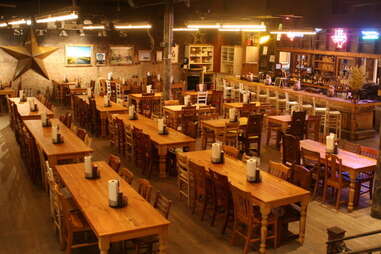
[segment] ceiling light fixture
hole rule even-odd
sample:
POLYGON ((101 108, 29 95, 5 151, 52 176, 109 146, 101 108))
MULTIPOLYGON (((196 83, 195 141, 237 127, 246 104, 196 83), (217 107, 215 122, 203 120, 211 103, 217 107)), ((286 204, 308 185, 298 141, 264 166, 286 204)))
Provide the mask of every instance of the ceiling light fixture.
POLYGON ((190 25, 187 25, 187 28, 200 29, 217 29, 221 28, 221 25, 219 24, 194 24, 190 25))
POLYGON ((197 28, 190 28, 182 27, 180 28, 173 28, 173 31, 199 31, 199 29, 197 28))
POLYGON ((8 24, 4 22, 5 23, 0 23, 0 27, 6 27, 8 24))
POLYGON ((259 38, 259 44, 263 44, 267 43, 270 39, 271 38, 270 35, 266 35, 259 38))
POLYGON ((103 25, 93 25, 89 26, 84 26, 83 29, 86 30, 101 30, 105 29, 105 26, 103 25))
POLYGON ((252 24, 225 24, 227 25, 222 25, 222 28, 225 29, 239 29, 242 31, 251 31, 255 32, 266 31, 266 26, 263 24, 258 25, 252 24))
POLYGON ((282 30, 284 31, 272 31, 269 33, 274 34, 279 34, 283 35, 284 34, 288 35, 288 34, 305 35, 316 35, 316 31, 295 31, 297 30, 293 31, 289 30, 291 31, 282 30))
POLYGON ((128 29, 151 29, 152 27, 152 25, 148 24, 138 25, 134 25, 130 24, 128 25, 116 25, 114 26, 116 30, 117 29, 121 30, 128 29))
POLYGON ((36 18, 36 23, 46 23, 62 21, 70 20, 74 20, 78 19, 78 15, 75 11, 68 13, 64 14, 50 15, 36 18))
POLYGON ((227 29, 229 28, 220 28, 217 30, 224 32, 239 32, 242 30, 239 29, 235 29, 231 28, 227 29))
POLYGON ((23 25, 21 24, 31 25, 31 19, 19 19, 15 20, 8 22, 9 25, 23 25))

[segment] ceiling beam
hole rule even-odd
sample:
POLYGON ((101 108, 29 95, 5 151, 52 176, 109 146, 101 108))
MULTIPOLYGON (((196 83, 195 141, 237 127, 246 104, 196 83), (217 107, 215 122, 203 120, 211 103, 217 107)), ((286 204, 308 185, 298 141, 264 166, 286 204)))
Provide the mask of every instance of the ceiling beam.
POLYGON ((16 8, 16 4, 10 4, 4 3, 0 3, 0 7, 15 8, 16 8))

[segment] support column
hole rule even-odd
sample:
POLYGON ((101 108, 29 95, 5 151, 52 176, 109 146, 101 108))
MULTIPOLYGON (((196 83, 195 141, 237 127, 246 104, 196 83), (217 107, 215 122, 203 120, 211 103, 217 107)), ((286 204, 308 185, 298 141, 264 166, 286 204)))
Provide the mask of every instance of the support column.
POLYGON ((172 74, 172 56, 173 32, 174 19, 173 4, 173 0, 168 0, 165 8, 164 21, 164 53, 163 64, 164 62, 163 71, 163 100, 167 100, 170 99, 171 80, 172 74))
MULTIPOLYGON (((371 216, 375 218, 381 219, 381 162, 380 157, 381 153, 380 152, 377 162, 377 166, 374 179, 373 195, 372 200, 371 216)), ((379 150, 381 150, 381 141, 379 145, 379 150)))

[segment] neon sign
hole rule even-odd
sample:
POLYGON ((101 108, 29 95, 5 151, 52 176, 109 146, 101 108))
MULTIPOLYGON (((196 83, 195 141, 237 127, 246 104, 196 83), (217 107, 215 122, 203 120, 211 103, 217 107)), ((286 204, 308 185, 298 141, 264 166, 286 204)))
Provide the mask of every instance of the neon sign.
POLYGON ((343 48, 344 44, 347 42, 347 33, 341 28, 337 28, 339 29, 335 29, 334 35, 331 36, 333 42, 336 44, 337 48, 343 48))
POLYGON ((362 39, 365 40, 378 40, 379 38, 379 33, 378 31, 374 31, 369 30, 365 31, 361 31, 362 35, 362 39))

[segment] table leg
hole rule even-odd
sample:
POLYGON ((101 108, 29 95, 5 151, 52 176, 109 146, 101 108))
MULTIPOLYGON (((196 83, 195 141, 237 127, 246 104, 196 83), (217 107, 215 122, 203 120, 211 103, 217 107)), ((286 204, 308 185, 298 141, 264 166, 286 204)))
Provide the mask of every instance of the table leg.
POLYGON ((163 228, 159 236, 159 253, 162 254, 166 254, 167 252, 168 236, 168 230, 166 226, 164 230, 163 228))
POLYGON ((110 248, 110 243, 108 239, 104 238, 99 238, 99 240, 98 245, 100 250, 100 254, 108 254, 109 246, 110 248))
POLYGON ((260 253, 262 254, 266 252, 266 244, 268 221, 268 217, 270 213, 271 209, 270 208, 266 206, 262 206, 261 209, 261 214, 262 218, 261 223, 261 240, 259 252, 260 253))
POLYGON ((357 173, 355 171, 351 171, 350 174, 349 198, 348 207, 348 212, 352 212, 354 207, 355 191, 356 185, 357 173))
POLYGON ((300 219, 299 228, 299 238, 298 240, 301 245, 302 243, 303 245, 305 236, 306 220, 307 214, 308 200, 303 200, 301 204, 300 215, 301 215, 300 219))
POLYGON ((167 147, 165 146, 160 146, 158 147, 159 161, 159 174, 160 178, 165 178, 166 176, 166 165, 167 147))

